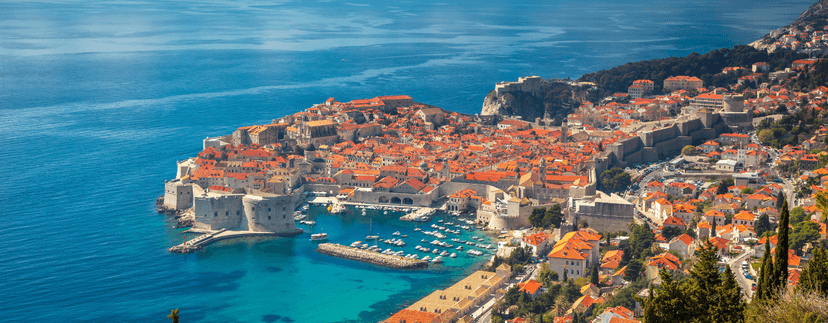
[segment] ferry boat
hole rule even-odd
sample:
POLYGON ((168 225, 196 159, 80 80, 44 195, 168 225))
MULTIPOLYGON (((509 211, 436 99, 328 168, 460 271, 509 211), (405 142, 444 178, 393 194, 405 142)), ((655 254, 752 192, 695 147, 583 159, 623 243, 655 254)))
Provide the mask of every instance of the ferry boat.
POLYGON ((328 234, 324 233, 319 233, 315 234, 312 234, 310 240, 313 241, 323 241, 328 239, 328 234))

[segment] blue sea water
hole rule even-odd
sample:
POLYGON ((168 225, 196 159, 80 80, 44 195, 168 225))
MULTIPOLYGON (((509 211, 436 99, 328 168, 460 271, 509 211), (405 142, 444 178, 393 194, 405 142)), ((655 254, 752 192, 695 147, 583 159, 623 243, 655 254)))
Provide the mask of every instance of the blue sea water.
MULTIPOLYGON (((450 285, 477 267, 467 257, 426 271, 397 271, 319 255, 304 235, 298 238, 222 243, 197 254, 171 255, 166 249, 186 238, 167 218, 154 212, 154 199, 162 194, 163 180, 175 177, 174 162, 197 154, 203 137, 227 134, 242 125, 261 124, 333 97, 342 101, 405 93, 419 101, 462 112, 476 113, 493 83, 531 74, 547 77, 571 77, 637 60, 676 56, 747 43, 795 19, 812 1, 569 1, 375 1, 365 2, 317 1, 5 1, 0 4, 0 261, 0 321, 83 322, 102 321, 165 322, 170 309, 180 308, 183 322, 376 322, 436 289, 450 285)), ((334 242, 349 243, 367 234, 369 226, 362 217, 320 215, 317 220, 334 242)), ((382 234, 413 229, 410 224, 391 219, 373 221, 372 229, 382 234)))

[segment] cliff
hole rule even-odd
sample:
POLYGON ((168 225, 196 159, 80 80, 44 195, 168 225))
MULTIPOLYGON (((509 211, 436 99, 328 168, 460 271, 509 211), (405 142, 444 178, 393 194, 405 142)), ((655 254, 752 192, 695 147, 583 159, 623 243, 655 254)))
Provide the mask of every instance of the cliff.
POLYGON ((571 110, 578 107, 579 103, 578 94, 581 89, 562 82, 547 82, 541 84, 540 91, 536 92, 520 91, 503 91, 499 93, 495 90, 490 91, 485 98, 482 106, 481 115, 519 115, 525 120, 533 120, 538 117, 543 118, 548 112, 548 117, 563 120, 571 110))

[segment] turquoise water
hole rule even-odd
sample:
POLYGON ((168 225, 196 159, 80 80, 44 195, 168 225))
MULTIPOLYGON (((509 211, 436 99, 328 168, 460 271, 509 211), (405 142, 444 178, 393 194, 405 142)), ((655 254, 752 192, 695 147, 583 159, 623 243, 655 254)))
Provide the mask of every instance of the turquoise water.
MULTIPOLYGON (((217 245, 195 255, 171 255, 166 248, 183 241, 184 235, 154 209, 154 200, 163 193, 163 180, 175 177, 175 162, 196 155, 204 137, 227 134, 241 126, 264 123, 334 97, 341 101, 405 93, 419 101, 462 112, 476 113, 494 83, 533 73, 545 77, 571 77, 636 60, 675 56, 749 42, 795 19, 811 1, 661 1, 656 5, 643 1, 569 1, 523 2, 465 1, 458 2, 396 1, 350 2, 162 1, 125 1, 0 2, 0 175, 0 321, 83 322, 165 322, 170 309, 181 308, 182 322, 375 322, 438 288, 449 286, 469 271, 460 261, 424 271, 397 271, 319 255, 305 236, 253 243, 249 241, 217 245)), ((363 220, 320 215, 318 226, 331 234, 331 241, 349 243, 367 236, 368 226, 363 220)), ((410 223, 374 221, 373 228, 382 234, 409 229, 410 223)))

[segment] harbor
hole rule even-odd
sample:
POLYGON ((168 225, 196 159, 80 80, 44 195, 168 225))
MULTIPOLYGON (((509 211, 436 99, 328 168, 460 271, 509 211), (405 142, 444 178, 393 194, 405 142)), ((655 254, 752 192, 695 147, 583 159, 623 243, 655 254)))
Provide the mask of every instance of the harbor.
POLYGON ((385 254, 350 247, 337 244, 327 243, 322 243, 317 247, 317 251, 321 253, 337 257, 360 261, 391 268, 398 269, 423 269, 428 267, 428 261, 419 260, 395 255, 385 254))

